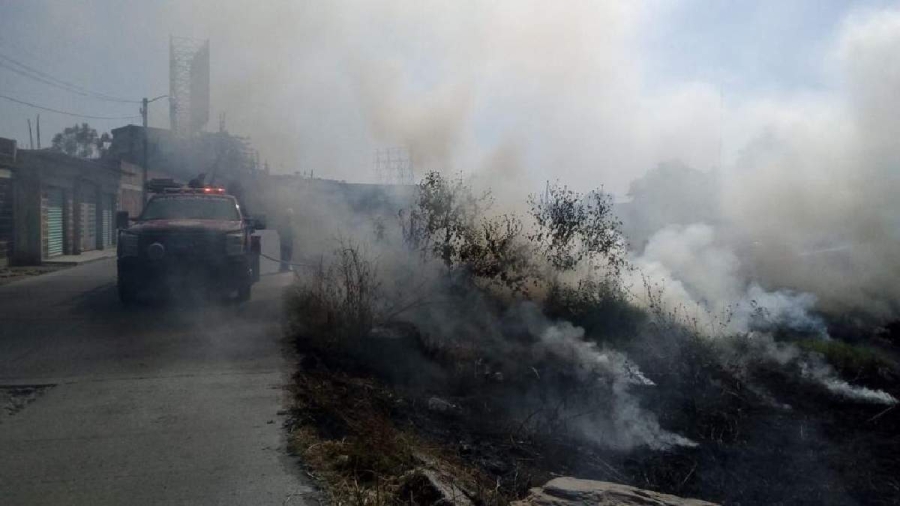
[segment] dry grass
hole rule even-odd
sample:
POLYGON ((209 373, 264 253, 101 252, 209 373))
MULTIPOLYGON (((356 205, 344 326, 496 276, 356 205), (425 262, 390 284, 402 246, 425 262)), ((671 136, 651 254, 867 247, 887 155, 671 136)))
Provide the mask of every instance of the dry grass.
POLYGON ((872 380, 896 378, 899 372, 897 364, 885 356, 883 352, 863 345, 853 344, 837 340, 807 340, 796 343, 800 348, 809 351, 820 353, 828 363, 841 372, 843 376, 855 380, 861 378, 872 380))
POLYGON ((468 466, 449 449, 438 443, 423 439, 411 428, 398 426, 392 416, 392 411, 413 409, 410 403, 368 378, 352 376, 342 372, 312 370, 299 373, 294 384, 296 402, 294 426, 291 432, 290 441, 292 451, 303 459, 311 474, 325 486, 332 503, 340 505, 375 506, 402 504, 437 504, 444 498, 429 484, 425 474, 438 477, 444 482, 447 495, 457 494, 456 504, 505 504, 509 502, 490 487, 490 481, 479 471, 468 466))

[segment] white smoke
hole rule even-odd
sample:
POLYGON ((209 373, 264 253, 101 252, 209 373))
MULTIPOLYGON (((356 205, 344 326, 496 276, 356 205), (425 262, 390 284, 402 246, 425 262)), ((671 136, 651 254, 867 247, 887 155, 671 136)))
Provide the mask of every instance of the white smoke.
POLYGON ((823 321, 811 313, 816 301, 814 295, 786 290, 767 291, 756 283, 749 281, 736 254, 725 244, 717 239, 715 228, 699 223, 685 226, 671 225, 659 231, 650 238, 642 253, 633 260, 637 271, 631 274, 630 285, 640 286, 645 280, 662 285, 663 303, 671 310, 678 309, 699 323, 706 333, 746 333, 756 324, 797 330, 827 336, 823 321))
MULTIPOLYGON (((722 193, 722 217, 731 236, 759 246, 757 253, 742 261, 763 287, 816 294, 818 306, 835 312, 854 310, 890 319, 900 301, 900 226, 897 200, 900 120, 895 90, 900 86, 900 9, 863 10, 848 8, 844 21, 824 37, 824 49, 811 55, 810 68, 822 69, 819 85, 783 89, 710 78, 717 72, 685 68, 677 77, 656 80, 648 68, 658 63, 647 46, 658 32, 681 35, 695 28, 678 17, 687 6, 671 3, 503 0, 489 3, 388 0, 373 2, 269 2, 254 9, 237 0, 195 0, 143 5, 39 4, 32 14, 49 28, 40 42, 50 48, 104 48, 102 61, 124 61, 149 74, 153 88, 166 88, 166 33, 211 39, 211 118, 224 114, 229 131, 249 136, 276 172, 313 171, 319 176, 360 181, 373 181, 372 156, 374 148, 401 144, 412 151, 420 170, 478 171, 487 186, 518 195, 539 191, 547 179, 580 188, 604 187, 617 194, 658 162, 676 159, 701 170, 718 169, 722 193), (116 27, 116 45, 84 28, 91 23, 116 27)), ((103 82, 85 83, 90 89, 141 82, 124 63, 120 72, 95 72, 103 82)), ((734 45, 727 54, 755 53, 757 41, 734 41, 724 34, 722 45, 734 45)), ((166 126, 164 107, 151 115, 152 126, 166 126)), ((688 65, 677 59, 666 65, 688 65)))
POLYGON ((585 330, 566 321, 552 322, 545 319, 537 307, 529 303, 516 309, 526 323, 530 333, 538 339, 531 350, 540 363, 548 355, 571 365, 580 382, 586 385, 595 385, 598 396, 609 395, 610 408, 606 412, 584 414, 574 418, 574 424, 584 437, 607 447, 624 450, 644 446, 655 449, 664 449, 674 446, 696 446, 695 442, 663 429, 653 413, 640 406, 639 399, 630 391, 634 387, 655 387, 654 383, 641 372, 638 366, 621 353, 610 349, 602 349, 597 343, 585 340, 585 330))
POLYGON ((834 394, 844 398, 863 402, 892 405, 899 401, 887 392, 853 385, 840 378, 837 372, 817 354, 804 353, 791 343, 776 342, 769 334, 752 332, 744 336, 733 336, 718 343, 724 362, 737 372, 743 374, 752 369, 767 364, 773 364, 783 368, 796 366, 802 379, 822 387, 834 394))
POLYGON ((832 376, 822 380, 827 389, 835 394, 846 398, 881 404, 892 405, 897 404, 898 400, 888 393, 880 390, 875 390, 864 387, 860 387, 851 385, 847 382, 836 377, 832 376))
POLYGON ((729 228, 746 242, 757 246, 749 256, 753 271, 762 283, 816 294, 820 308, 836 313, 851 310, 884 319, 896 316, 900 294, 900 261, 895 253, 900 247, 900 202, 895 197, 900 189, 896 168, 900 162, 900 146, 896 141, 900 128, 900 110, 895 91, 900 85, 900 10, 859 11, 849 15, 837 33, 827 63, 835 78, 830 92, 788 99, 762 101, 745 107, 741 116, 761 126, 748 140, 734 167, 722 179, 722 209, 729 228))
POLYGON ((898 401, 886 392, 852 385, 841 379, 835 370, 818 357, 802 352, 792 344, 775 342, 765 330, 786 329, 804 332, 823 339, 829 339, 823 321, 812 312, 816 299, 814 295, 786 290, 767 291, 754 282, 747 281, 736 255, 717 240, 714 229, 704 223, 685 226, 668 226, 650 238, 642 255, 634 259, 637 270, 632 276, 645 276, 640 280, 632 279, 631 283, 656 282, 663 288, 658 303, 671 314, 680 314, 684 324, 696 323, 699 331, 711 339, 722 338, 717 344, 723 361, 731 365, 740 364, 737 372, 743 374, 761 364, 773 363, 782 368, 792 365, 799 366, 802 379, 823 387, 835 395, 859 401, 894 405, 898 401))

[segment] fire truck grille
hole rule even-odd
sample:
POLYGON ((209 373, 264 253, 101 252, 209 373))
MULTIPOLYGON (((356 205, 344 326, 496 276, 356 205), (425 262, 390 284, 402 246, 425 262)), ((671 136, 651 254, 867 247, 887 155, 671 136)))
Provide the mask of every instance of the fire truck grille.
POLYGON ((224 254, 224 237, 205 233, 194 233, 190 234, 184 233, 168 233, 164 234, 146 234, 141 237, 140 246, 141 256, 146 256, 148 247, 155 243, 161 244, 166 249, 163 258, 171 260, 176 259, 211 259, 224 254))

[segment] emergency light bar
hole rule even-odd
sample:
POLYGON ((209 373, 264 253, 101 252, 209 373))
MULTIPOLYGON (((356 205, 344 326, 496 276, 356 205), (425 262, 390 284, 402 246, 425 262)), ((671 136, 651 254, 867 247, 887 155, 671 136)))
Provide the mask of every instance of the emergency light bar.
POLYGON ((166 193, 189 194, 208 194, 225 195, 225 188, 205 187, 202 188, 167 188, 163 191, 166 193))

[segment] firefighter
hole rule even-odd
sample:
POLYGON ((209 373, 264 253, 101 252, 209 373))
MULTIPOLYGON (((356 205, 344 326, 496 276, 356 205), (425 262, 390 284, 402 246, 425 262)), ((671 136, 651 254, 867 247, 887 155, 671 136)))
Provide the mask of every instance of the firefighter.
POLYGON ((278 231, 280 242, 280 257, 281 261, 280 268, 280 272, 288 272, 292 270, 291 264, 293 255, 294 231, 293 217, 294 211, 289 207, 285 212, 278 231))

